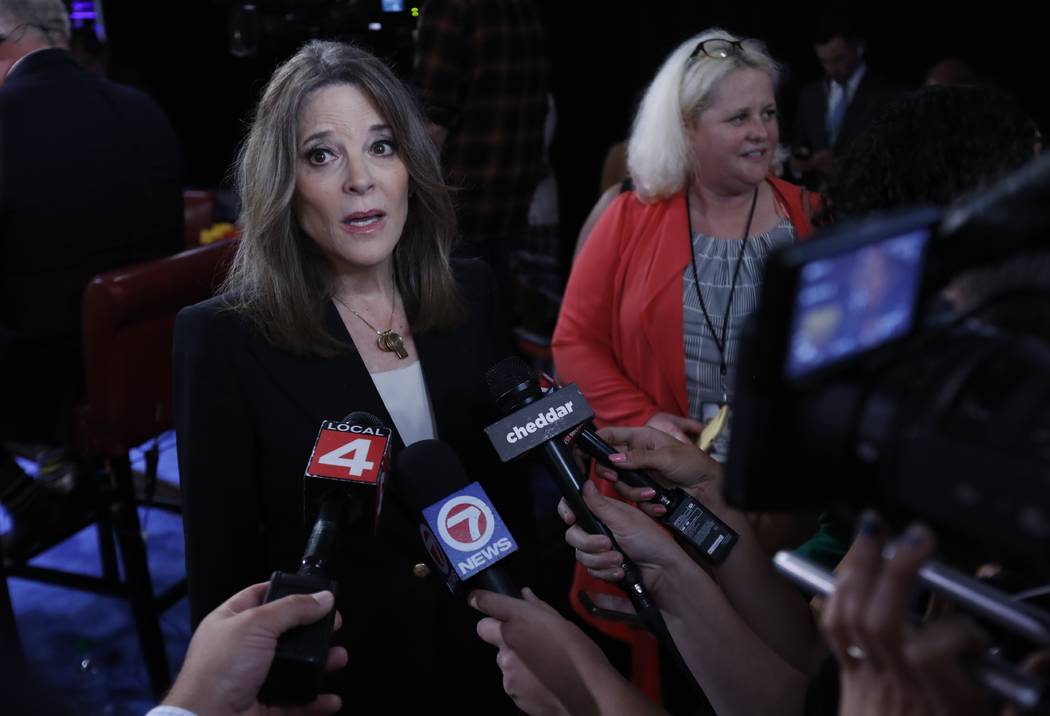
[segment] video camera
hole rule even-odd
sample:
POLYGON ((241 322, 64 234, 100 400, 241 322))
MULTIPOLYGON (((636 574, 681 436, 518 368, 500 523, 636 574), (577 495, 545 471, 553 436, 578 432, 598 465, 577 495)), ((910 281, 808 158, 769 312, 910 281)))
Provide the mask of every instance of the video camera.
MULTIPOLYGON (((969 317, 947 316, 942 290, 961 276, 992 272, 1001 264, 1050 247, 1050 157, 1045 157, 956 209, 914 208, 824 230, 811 241, 785 248, 768 258, 759 311, 741 339, 730 451, 726 476, 726 498, 746 510, 771 511, 878 509, 892 524, 917 519, 934 527, 948 556, 964 554, 968 562, 993 561, 1041 576, 1050 571, 1050 335, 1024 336, 969 317)), ((1046 289, 1023 297, 1029 305, 1047 303, 1046 289)), ((1050 286, 1050 274, 1029 277, 1044 287, 1050 286)))

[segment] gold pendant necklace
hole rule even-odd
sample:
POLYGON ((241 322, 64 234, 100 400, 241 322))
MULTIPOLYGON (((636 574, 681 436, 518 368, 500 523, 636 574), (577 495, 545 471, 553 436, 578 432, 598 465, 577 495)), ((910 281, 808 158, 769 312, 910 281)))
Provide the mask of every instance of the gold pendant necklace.
POLYGON ((334 299, 366 324, 377 336, 376 344, 381 351, 394 353, 400 359, 406 359, 408 355, 401 335, 393 330, 393 323, 396 306, 396 294, 392 302, 392 307, 390 321, 391 327, 381 332, 363 316, 339 298, 333 295, 334 299))

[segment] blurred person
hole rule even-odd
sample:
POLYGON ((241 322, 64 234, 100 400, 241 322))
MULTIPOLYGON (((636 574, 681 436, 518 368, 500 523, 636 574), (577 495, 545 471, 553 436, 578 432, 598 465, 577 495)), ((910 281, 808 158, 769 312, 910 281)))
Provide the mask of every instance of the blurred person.
MULTIPOLYGON (((351 45, 318 41, 309 43, 276 70, 263 93, 237 163, 237 181, 242 203, 242 236, 223 294, 179 313, 175 333, 175 412, 184 501, 191 617, 194 624, 231 593, 299 561, 309 526, 303 524, 303 469, 322 421, 365 410, 393 429, 393 453, 418 440, 436 437, 453 446, 469 474, 483 483, 523 547, 532 528, 527 482, 507 476, 480 429, 495 415, 483 381, 485 370, 511 350, 492 272, 479 259, 449 260, 456 220, 435 149, 409 92, 380 60, 351 45)), ((473 703, 491 714, 512 710, 484 646, 466 636, 473 627, 473 612, 419 566, 423 552, 414 515, 387 494, 375 535, 348 538, 333 577, 350 586, 340 591, 339 604, 348 624, 339 636, 358 656, 336 693, 353 698, 355 713, 415 712, 430 709, 434 696, 470 672, 473 703)))
POLYGON ((578 234, 573 256, 573 263, 577 259, 584 246, 604 212, 616 199, 620 194, 633 189, 633 184, 628 177, 610 187, 605 188, 586 218, 578 234))
POLYGON ((924 78, 923 85, 974 85, 980 81, 974 68, 962 60, 954 58, 948 58, 936 62, 928 71, 924 78))
POLYGON ((603 162, 600 183, 600 190, 603 194, 608 190, 622 185, 629 177, 627 166, 627 140, 612 144, 607 151, 603 162))
POLYGON ((548 170, 544 150, 544 123, 548 110, 549 68, 542 25, 533 0, 428 0, 421 8, 417 45, 416 77, 428 122, 427 129, 441 152, 447 180, 453 188, 462 239, 456 247, 456 255, 483 257, 490 263, 503 286, 509 283, 508 261, 512 252, 521 248, 528 228, 528 210, 537 186, 548 170))
MULTIPOLYGON (((149 712, 147 716, 222 716, 238 714, 258 714, 320 716, 338 712, 343 703, 336 694, 320 694, 312 703, 299 707, 279 707, 262 705, 257 697, 272 663, 279 638, 288 630, 318 621, 334 609, 335 599, 331 592, 291 595, 263 604, 268 583, 259 583, 246 588, 231 597, 213 611, 201 622, 189 643, 185 660, 173 686, 160 705, 149 712)), ((337 646, 329 650, 325 671, 344 669, 349 661, 345 647, 337 646)), ((334 629, 338 631, 343 621, 337 611, 334 629)))
POLYGON ((908 93, 885 107, 856 139, 849 153, 841 158, 838 174, 826 191, 831 220, 858 218, 875 212, 921 203, 945 206, 990 185, 1032 159, 1040 146, 1037 125, 1019 104, 1007 94, 993 87, 933 85, 908 93))
MULTIPOLYGON (((917 204, 949 205, 987 187, 1032 159, 1039 149, 1039 135, 1035 123, 1017 102, 1002 91, 986 86, 929 86, 903 95, 881 110, 857 136, 849 151, 840 159, 838 172, 827 188, 821 221, 829 223, 845 219, 857 219, 879 212, 917 204)), ((804 555, 832 569, 848 549, 851 525, 826 513, 820 516, 818 533, 800 547, 804 555)), ((957 306, 955 313, 973 306, 959 297, 957 287, 963 285, 962 278, 946 289, 942 297, 957 306)), ((840 317, 824 338, 830 343, 850 323, 840 317)), ((1022 275, 1033 265, 1031 258, 1018 258, 1022 275)), ((843 314, 850 307, 842 305, 843 314)))
POLYGON ((839 293, 830 302, 812 309, 819 316, 822 309, 842 312, 835 324, 835 332, 825 338, 824 355, 841 356, 868 348, 904 331, 911 317, 909 294, 911 272, 907 271, 909 256, 899 256, 880 246, 870 246, 858 252, 850 267, 843 270, 844 282, 839 293))
POLYGON ((118 267, 175 253, 182 248, 181 154, 175 134, 161 109, 149 96, 88 71, 69 53, 70 21, 62 0, 0 0, 0 407, 0 500, 12 517, 12 529, 3 536, 6 556, 21 561, 74 525, 84 508, 60 490, 70 490, 76 457, 66 449, 71 440, 74 403, 82 397, 81 302, 85 287, 93 276, 118 267), (10 440, 50 447, 41 460, 40 481, 26 476, 3 443, 10 440))
POLYGON ((825 73, 821 79, 802 88, 799 97, 792 144, 792 158, 790 164, 793 174, 811 189, 822 189, 832 174, 836 159, 847 152, 858 134, 878 111, 900 94, 902 89, 870 68, 865 61, 866 41, 854 31, 854 23, 841 12, 826 15, 817 20, 814 32, 814 51, 825 73))
MULTIPOLYGON (((577 383, 596 412, 598 424, 649 425, 683 440, 696 440, 706 420, 730 409, 739 329, 756 307, 763 262, 770 251, 811 233, 810 210, 820 199, 769 174, 778 146, 779 133, 774 89, 779 68, 760 42, 713 29, 693 37, 670 54, 644 96, 629 142, 628 162, 635 190, 620 194, 602 216, 573 266, 552 345, 557 370, 564 381, 577 383)), ((607 591, 579 569, 571 597, 578 611, 604 630, 636 645, 636 663, 653 659, 649 637, 589 616, 578 600, 580 590, 607 591)), ((715 452, 725 455, 727 435, 722 435, 715 452)))
MULTIPOLYGON (((627 165, 627 152, 628 142, 624 140, 613 144, 607 151, 603 162, 598 199, 586 218, 578 234, 573 256, 574 262, 603 212, 619 194, 634 189, 627 165)), ((636 93, 632 103, 631 115, 636 114, 644 94, 644 89, 636 93)))

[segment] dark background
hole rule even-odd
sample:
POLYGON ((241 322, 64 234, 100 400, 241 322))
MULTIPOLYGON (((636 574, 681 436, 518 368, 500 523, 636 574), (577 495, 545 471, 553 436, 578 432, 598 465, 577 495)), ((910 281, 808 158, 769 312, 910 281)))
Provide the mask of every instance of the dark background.
MULTIPOLYGON (((212 187, 223 183, 256 98, 273 67, 310 36, 354 38, 388 60, 403 78, 411 79, 411 11, 383 15, 378 0, 256 0, 260 15, 271 18, 271 31, 263 33, 259 54, 253 58, 233 57, 229 51, 230 12, 240 4, 226 0, 194 0, 164 3, 138 0, 102 0, 110 47, 110 76, 144 88, 160 101, 175 123, 187 160, 187 185, 212 187), (344 8, 339 21, 308 22, 334 7, 344 8), (368 32, 368 21, 383 21, 383 31, 368 32)), ((798 86, 820 75, 807 28, 823 10, 817 2, 770 4, 649 0, 643 2, 597 3, 586 0, 537 0, 546 27, 558 121, 551 159, 560 185, 562 235, 571 242, 597 194, 601 163, 607 147, 627 135, 633 103, 670 49, 711 25, 763 39, 786 68, 781 87, 782 137, 789 137, 798 86)), ((908 86, 918 86, 930 65, 950 55, 968 61, 984 79, 1014 93, 1046 132, 1050 101, 1046 87, 1045 30, 1022 4, 971 4, 850 4, 850 13, 868 40, 868 65, 908 86)))

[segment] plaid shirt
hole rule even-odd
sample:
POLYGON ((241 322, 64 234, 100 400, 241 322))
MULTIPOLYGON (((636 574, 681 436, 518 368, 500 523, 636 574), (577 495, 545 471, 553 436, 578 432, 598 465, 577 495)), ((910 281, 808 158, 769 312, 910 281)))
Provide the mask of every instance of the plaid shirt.
POLYGON ((537 183, 546 171, 542 139, 547 108, 548 66, 539 19, 531 0, 429 0, 423 9, 418 36, 417 78, 427 118, 449 130, 442 152, 447 178, 454 190, 461 232, 466 238, 485 240, 516 235, 526 230, 528 208, 537 183))

